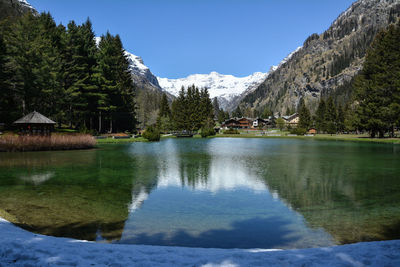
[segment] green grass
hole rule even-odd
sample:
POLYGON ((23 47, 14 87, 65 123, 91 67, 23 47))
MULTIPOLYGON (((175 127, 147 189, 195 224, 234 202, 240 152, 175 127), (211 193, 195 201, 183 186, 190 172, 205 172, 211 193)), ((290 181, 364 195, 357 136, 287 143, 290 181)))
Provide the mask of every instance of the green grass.
POLYGON ((119 144, 124 143, 141 142, 148 142, 148 140, 142 137, 138 137, 138 138, 118 139, 109 138, 101 139, 97 139, 97 144, 119 144))
POLYGON ((280 136, 258 136, 254 134, 249 134, 245 133, 239 134, 218 134, 209 138, 213 138, 223 137, 236 138, 285 138, 298 139, 317 140, 340 141, 364 142, 382 143, 391 144, 400 144, 400 138, 370 138, 365 135, 347 135, 343 134, 337 135, 322 134, 318 134, 315 136, 288 136, 283 133, 278 132, 275 134, 283 134, 280 136))
MULTIPOLYGON (((263 136, 255 135, 255 133, 229 134, 218 134, 214 136, 210 136, 206 138, 219 138, 223 137, 236 138, 266 138, 273 139, 282 138, 297 139, 316 140, 339 141, 364 142, 382 143, 391 144, 400 144, 400 138, 386 138, 382 139, 378 138, 370 138, 366 135, 350 135, 344 134, 336 135, 322 134, 318 134, 315 136, 286 136, 287 132, 280 132, 278 131, 273 134, 281 134, 281 136, 263 136)), ((107 139, 97 139, 97 144, 118 144, 138 142, 148 142, 148 140, 142 137, 137 138, 119 139, 105 138, 107 139)), ((175 136, 162 136, 161 139, 176 138, 175 136)), ((192 137, 195 138, 201 138, 201 135, 198 134, 192 137)))
POLYGON ((75 129, 63 128, 57 128, 56 127, 55 132, 60 133, 78 133, 79 131, 75 129))

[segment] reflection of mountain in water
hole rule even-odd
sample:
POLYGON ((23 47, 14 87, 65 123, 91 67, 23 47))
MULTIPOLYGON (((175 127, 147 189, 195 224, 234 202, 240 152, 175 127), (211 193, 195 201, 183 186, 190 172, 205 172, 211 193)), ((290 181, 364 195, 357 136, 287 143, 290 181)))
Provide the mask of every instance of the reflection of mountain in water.
POLYGON ((171 186, 179 187, 186 186, 193 188, 194 190, 207 191, 215 193, 222 190, 249 189, 258 192, 262 192, 268 189, 264 181, 259 179, 257 175, 252 169, 247 166, 245 161, 235 158, 232 154, 215 151, 209 151, 209 146, 213 144, 204 142, 199 145, 193 144, 189 150, 186 146, 168 146, 169 153, 159 159, 159 170, 157 188, 165 188, 171 186))

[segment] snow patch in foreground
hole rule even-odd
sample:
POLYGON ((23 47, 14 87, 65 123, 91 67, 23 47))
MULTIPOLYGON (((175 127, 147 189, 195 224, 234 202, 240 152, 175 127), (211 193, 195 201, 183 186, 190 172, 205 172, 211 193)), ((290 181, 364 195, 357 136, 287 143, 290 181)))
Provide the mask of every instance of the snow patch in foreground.
POLYGON ((290 266, 294 265, 319 266, 400 266, 400 240, 363 243, 323 248, 318 248, 295 250, 238 249, 214 249, 136 245, 105 244, 76 240, 68 238, 59 238, 35 234, 19 228, 5 220, 0 218, 0 265, 9 266, 51 266, 56 265, 79 266, 197 266, 290 266))

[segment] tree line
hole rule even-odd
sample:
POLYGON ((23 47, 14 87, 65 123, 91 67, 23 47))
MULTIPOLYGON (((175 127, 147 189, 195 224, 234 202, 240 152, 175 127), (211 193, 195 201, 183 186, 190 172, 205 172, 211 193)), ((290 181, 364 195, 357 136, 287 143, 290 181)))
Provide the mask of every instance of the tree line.
POLYGON ((186 89, 182 87, 177 98, 172 103, 170 109, 166 95, 164 94, 161 101, 159 113, 157 120, 157 126, 161 131, 165 132, 173 130, 180 131, 184 130, 191 131, 205 130, 212 129, 214 132, 214 108, 208 92, 207 88, 200 89, 193 85, 186 89))
POLYGON ((108 32, 96 43, 95 36, 90 19, 78 26, 73 20, 67 26, 57 25, 49 12, 36 15, 28 12, 19 18, 11 20, 5 20, 0 23, 0 121, 9 125, 23 115, 35 110, 55 120, 60 125, 66 125, 84 131, 88 130, 97 132, 135 130, 136 121, 135 110, 135 88, 128 69, 129 65, 124 53, 122 42, 119 35, 112 35, 108 32))

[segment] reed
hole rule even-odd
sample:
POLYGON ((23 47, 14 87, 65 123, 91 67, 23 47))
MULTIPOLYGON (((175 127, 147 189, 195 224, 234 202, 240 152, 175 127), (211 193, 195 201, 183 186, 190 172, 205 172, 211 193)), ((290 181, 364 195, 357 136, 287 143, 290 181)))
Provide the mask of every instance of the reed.
POLYGON ((64 150, 85 149, 92 148, 96 145, 96 141, 91 135, 83 134, 77 135, 63 135, 41 136, 21 136, 7 135, 0 137, 0 151, 6 151, 10 152, 19 151, 35 151, 58 150, 64 150))

